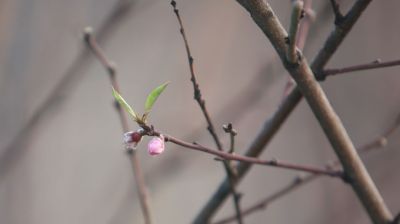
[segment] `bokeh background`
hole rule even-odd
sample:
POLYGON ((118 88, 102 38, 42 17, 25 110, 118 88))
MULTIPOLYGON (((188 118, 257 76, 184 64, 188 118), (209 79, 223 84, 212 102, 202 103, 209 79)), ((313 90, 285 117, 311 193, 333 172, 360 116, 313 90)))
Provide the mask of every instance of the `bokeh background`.
MULTIPOLYGON (((113 107, 109 81, 104 69, 83 44, 82 33, 85 26, 92 26, 107 55, 118 64, 118 77, 124 97, 140 112, 147 95, 152 88, 166 81, 172 82, 156 104, 149 121, 158 129, 185 140, 213 146, 203 117, 193 97, 186 57, 177 22, 168 1, 144 0, 121 1, 113 0, 73 0, 67 1, 35 0, 1 0, 0 8, 0 223, 8 224, 79 223, 143 223, 130 161, 123 149, 120 123, 113 107)), ((234 1, 203 1, 187 0, 178 2, 195 60, 195 67, 204 98, 224 144, 228 145, 228 137, 222 130, 221 125, 231 121, 238 132, 236 148, 238 153, 243 153, 266 119, 271 116, 281 101, 287 77, 269 42, 245 11, 234 1)), ((139 146, 138 151, 150 197, 154 223, 190 223, 225 176, 221 163, 213 160, 212 156, 188 150, 168 144, 165 153, 157 157, 150 157, 145 150, 147 138, 139 146)), ((382 134, 394 121, 400 111, 399 68, 394 67, 342 75, 330 78, 322 85, 356 145, 361 145, 382 134)), ((322 178, 289 194, 261 211, 245 218, 246 223, 369 223, 369 219, 351 189, 337 179, 322 178)), ((327 66, 333 68, 369 62, 379 58, 385 61, 399 58, 400 1, 373 1, 327 66)), ((301 163, 321 166, 335 156, 306 102, 301 102, 263 154, 261 158, 274 158, 301 163)), ((400 179, 398 172, 400 161, 400 132, 395 132, 384 151, 374 152, 362 158, 393 214, 400 211, 400 179)), ((297 172, 258 166, 253 168, 237 188, 244 194, 241 204, 245 207, 281 188, 296 177, 297 172)), ((329 1, 313 1, 318 20, 313 24, 305 49, 305 56, 311 61, 333 27, 333 17, 328 5, 329 1)), ((271 6, 287 28, 290 15, 290 1, 270 0, 271 6)), ((228 200, 220 210, 214 220, 233 213, 232 201, 228 200)), ((345 12, 354 1, 343 1, 341 7, 345 12)), ((132 122, 132 130, 138 127, 132 122)))

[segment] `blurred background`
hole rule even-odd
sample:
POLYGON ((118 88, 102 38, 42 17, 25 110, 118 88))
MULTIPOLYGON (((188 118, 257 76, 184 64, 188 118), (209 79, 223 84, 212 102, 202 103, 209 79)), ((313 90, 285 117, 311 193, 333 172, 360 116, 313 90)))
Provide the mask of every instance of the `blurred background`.
MULTIPOLYGON (((0 223, 8 224, 79 223, 143 223, 137 192, 129 159, 124 150, 119 119, 112 105, 111 89, 106 71, 86 48, 82 40, 83 28, 91 26, 109 58, 116 62, 121 90, 126 100, 141 112, 147 94, 156 86, 166 81, 172 82, 153 108, 150 121, 157 129, 190 142, 196 141, 204 145, 215 146, 207 132, 205 121, 193 96, 186 56, 177 21, 168 1, 144 0, 119 1, 115 0, 75 0, 65 1, 35 0, 0 0, 0 223)), ((271 116, 281 101, 287 77, 271 45, 243 8, 234 1, 202 1, 177 1, 194 56, 197 78, 210 113, 226 147, 230 139, 222 130, 222 125, 231 121, 238 132, 236 144, 237 152, 243 154, 266 119, 271 116)), ((148 188, 154 223, 190 223, 225 177, 223 166, 212 156, 168 144, 165 153, 157 157, 150 157, 146 151, 147 138, 139 145, 138 154, 148 188)), ((399 66, 331 77, 322 85, 357 147, 379 136, 392 125, 400 111, 399 66)), ((369 219, 350 187, 335 178, 321 178, 287 195, 259 212, 245 218, 245 223, 369 223, 369 219)), ((373 1, 326 67, 334 68, 370 62, 378 58, 384 61, 399 59, 400 18, 398 1, 373 1)), ((275 158, 298 163, 322 166, 335 155, 309 108, 303 100, 261 156, 265 159, 275 158)), ((400 212, 400 177, 396 174, 400 161, 400 131, 393 134, 384 150, 370 153, 363 160, 392 212, 400 212)), ((255 166, 239 185, 238 190, 243 193, 242 204, 244 208, 282 188, 296 176, 297 172, 266 167, 255 166)), ((314 1, 317 20, 312 26, 305 48, 305 56, 311 61, 332 29, 334 20, 328 1, 314 1)), ((290 1, 269 0, 285 27, 289 27, 290 1)), ((230 198, 219 211, 214 220, 233 214, 233 206, 230 198)), ((346 11, 354 1, 343 1, 342 10, 346 11)), ((138 126, 131 121, 131 127, 134 131, 138 126)))

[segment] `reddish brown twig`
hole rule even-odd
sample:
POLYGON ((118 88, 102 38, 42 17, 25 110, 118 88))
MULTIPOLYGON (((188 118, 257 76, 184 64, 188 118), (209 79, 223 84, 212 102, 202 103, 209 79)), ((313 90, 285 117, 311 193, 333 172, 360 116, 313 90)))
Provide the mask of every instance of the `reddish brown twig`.
POLYGON ((342 68, 332 69, 325 69, 322 73, 316 74, 316 78, 323 80, 328 76, 341 74, 359 71, 375 69, 382 68, 391 67, 400 65, 400 60, 396 60, 384 62, 382 62, 378 59, 370 63, 363 64, 346 67, 342 68))
MULTIPOLYGON (((130 154, 131 163, 134 174, 135 180, 138 187, 138 193, 143 214, 144 218, 146 224, 152 224, 151 218, 149 201, 145 184, 139 160, 136 154, 136 151, 129 147, 128 152, 129 156, 130 154)), ((114 89, 120 93, 120 90, 118 82, 116 78, 116 69, 114 64, 108 59, 103 51, 98 44, 92 33, 91 28, 87 28, 85 31, 84 41, 96 57, 106 69, 109 75, 110 81, 114 89)), ((122 127, 124 133, 129 131, 129 127, 126 113, 119 105, 116 101, 115 105, 117 112, 118 112, 122 127)))
POLYGON ((205 105, 205 101, 202 97, 201 91, 198 83, 196 77, 193 65, 194 61, 194 59, 192 56, 188 42, 183 25, 182 20, 180 16, 179 11, 176 6, 176 2, 175 1, 171 1, 171 5, 179 23, 180 28, 180 32, 182 36, 184 42, 188 60, 190 71, 191 79, 190 79, 193 85, 194 93, 194 98, 197 102, 198 103, 205 118, 208 126, 207 128, 214 140, 216 144, 218 149, 221 150, 223 149, 222 144, 217 135, 214 126, 207 109, 205 105))
MULTIPOLYGON (((242 216, 244 217, 261 210, 266 208, 270 204, 302 186, 315 180, 322 175, 316 174, 311 174, 306 176, 298 176, 291 182, 276 192, 269 196, 265 198, 242 210, 242 216)), ((398 114, 396 119, 390 127, 384 131, 382 135, 363 145, 357 148, 358 151, 363 154, 366 154, 374 150, 380 149, 386 146, 387 140, 394 132, 400 125, 400 114, 398 114)), ((213 224, 225 224, 234 221, 235 216, 231 215, 216 222, 213 224)), ((340 166, 340 162, 337 160, 326 163, 326 167, 337 168, 340 166)))
MULTIPOLYGON (((200 88, 196 78, 194 69, 193 64, 194 60, 190 50, 189 44, 186 35, 181 17, 177 8, 176 1, 172 0, 171 3, 174 12, 178 21, 180 29, 180 32, 184 42, 188 61, 190 69, 191 81, 193 85, 194 93, 194 98, 199 105, 208 125, 207 128, 215 143, 219 151, 223 151, 223 147, 221 142, 216 132, 215 128, 208 111, 205 104, 205 100, 202 97, 200 88)), ((224 167, 225 171, 230 183, 230 189, 233 195, 234 199, 234 204, 236 211, 238 211, 237 218, 238 216, 238 223, 242 224, 241 215, 239 201, 240 195, 236 192, 235 183, 236 181, 232 174, 234 173, 233 169, 230 163, 224 161, 224 167)))
POLYGON ((261 165, 281 168, 300 171, 311 173, 343 178, 342 171, 338 170, 327 169, 323 169, 307 165, 303 165, 295 164, 287 162, 279 161, 275 159, 269 160, 264 160, 252 157, 245 156, 233 154, 204 146, 197 143, 189 143, 169 135, 161 133, 155 130, 151 127, 144 125, 141 127, 145 130, 145 134, 151 136, 158 136, 163 135, 166 142, 171 142, 184 147, 190 149, 203 152, 217 156, 218 160, 228 160, 239 161, 245 163, 257 164, 261 165))

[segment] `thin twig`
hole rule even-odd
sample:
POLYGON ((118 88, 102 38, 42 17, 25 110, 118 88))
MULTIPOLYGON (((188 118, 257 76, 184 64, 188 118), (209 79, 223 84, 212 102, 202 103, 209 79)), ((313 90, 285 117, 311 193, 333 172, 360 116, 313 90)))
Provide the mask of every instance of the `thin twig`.
MULTIPOLYGON (((228 176, 230 183, 231 189, 232 187, 233 199, 235 208, 236 216, 235 216, 238 223, 241 224, 243 223, 242 214, 240 203, 241 198, 241 194, 237 192, 235 184, 237 173, 232 164, 230 160, 228 166, 232 168, 229 171, 228 176)), ((230 146, 229 153, 233 155, 235 148, 235 137, 237 134, 236 130, 233 127, 232 123, 223 126, 224 131, 229 134, 230 138, 230 146)))
MULTIPOLYGON (((174 12, 179 23, 180 31, 182 37, 184 42, 188 61, 190 70, 191 80, 193 85, 194 93, 194 98, 199 105, 208 125, 207 128, 215 143, 219 151, 223 152, 223 147, 221 142, 215 130, 215 128, 208 111, 205 104, 205 100, 202 97, 200 88, 195 75, 193 64, 194 60, 190 50, 189 44, 186 35, 181 17, 177 8, 176 1, 172 0, 171 3, 174 12)), ((227 176, 230 183, 230 189, 233 195, 234 199, 234 205, 237 212, 238 219, 238 223, 242 224, 241 216, 240 213, 241 213, 239 203, 239 195, 236 190, 235 184, 236 180, 233 178, 234 170, 230 163, 226 161, 223 161, 224 168, 227 176)))
MULTIPOLYGON (((291 34, 293 35, 292 39, 296 39, 295 40, 291 42, 295 42, 295 46, 291 46, 289 45, 289 49, 292 47, 296 58, 295 58, 297 61, 297 53, 295 49, 297 45, 297 49, 303 50, 308 34, 311 24, 315 19, 315 13, 312 8, 312 0, 304 0, 304 5, 302 6, 302 10, 298 19, 298 24, 299 22, 298 29, 298 33, 297 35, 291 34), (300 21, 300 17, 302 18, 300 21)), ((288 80, 284 88, 283 96, 284 98, 288 96, 288 95, 295 85, 295 81, 290 77, 288 77, 288 80)), ((292 24, 297 21, 294 21, 297 17, 296 18, 293 14, 296 8, 295 6, 292 10, 292 16, 291 27, 290 27, 292 30, 292 24)), ((290 42, 291 36, 289 33, 289 43, 290 45, 290 42)), ((295 0, 296 3, 299 0, 295 0)), ((292 62, 295 63, 294 59, 292 62)))
POLYGON ((315 13, 312 7, 312 0, 304 0, 303 12, 304 16, 301 21, 300 24, 296 46, 301 50, 303 50, 308 36, 311 25, 315 20, 315 13))
POLYGON ((158 136, 163 135, 166 142, 171 142, 189 149, 191 149, 214 155, 220 160, 228 160, 239 161, 245 163, 249 163, 280 168, 301 171, 311 173, 315 173, 329 176, 334 177, 338 177, 342 178, 342 171, 338 170, 334 170, 315 167, 307 165, 301 165, 287 162, 279 161, 275 159, 269 160, 264 160, 253 157, 244 156, 235 154, 233 154, 204 146, 197 143, 190 143, 166 134, 159 132, 148 126, 143 125, 142 128, 147 132, 143 133, 150 136, 158 136))
MULTIPOLYGON (((335 27, 313 61, 311 67, 315 74, 322 70, 343 41, 353 26, 367 7, 371 1, 369 0, 358 0, 352 7, 341 24, 335 27)), ((255 157, 259 156, 265 147, 276 133, 290 114, 298 104, 302 98, 302 94, 297 87, 291 91, 278 109, 274 114, 272 118, 266 120, 261 131, 258 134, 248 149, 245 155, 255 157)), ((228 180, 224 180, 220 185, 216 191, 210 198, 195 218, 194 222, 199 224, 208 222, 230 193, 228 180)), ((237 183, 246 175, 252 164, 242 163, 238 167, 238 179, 237 183)))
POLYGON ((230 146, 229 153, 234 153, 235 147, 235 136, 237 135, 237 131, 234 129, 233 128, 232 122, 228 124, 223 126, 224 131, 229 134, 230 138, 230 146))
POLYGON ((375 69, 389 67, 395 66, 399 66, 400 64, 400 60, 396 60, 384 62, 382 62, 378 59, 370 63, 363 64, 346 67, 342 68, 332 69, 326 69, 320 74, 316 74, 317 78, 321 79, 325 79, 327 75, 328 76, 336 75, 346 73, 359 71, 375 69))
POLYGON ((371 219, 375 223, 386 223, 392 221, 392 216, 388 208, 356 151, 354 146, 343 125, 327 98, 325 93, 315 78, 310 66, 304 57, 300 57, 299 63, 295 66, 287 60, 286 53, 287 47, 284 41, 287 34, 279 20, 275 15, 270 5, 262 0, 256 0, 250 1, 242 0, 238 0, 249 12, 254 20, 271 42, 281 59, 285 67, 295 81, 320 124, 343 166, 345 174, 354 191, 363 205, 371 219))
MULTIPOLYGON (((149 200, 146 187, 144 181, 143 175, 141 169, 140 162, 134 149, 128 149, 128 154, 130 158, 132 167, 134 174, 135 180, 138 187, 138 193, 143 214, 144 218, 146 224, 152 224, 151 218, 149 200)), ((109 75, 110 81, 114 89, 120 93, 119 83, 116 78, 116 69, 114 64, 108 59, 103 51, 98 44, 92 32, 91 28, 85 28, 85 34, 84 39, 86 44, 101 63, 107 71, 109 75)), ((122 127, 124 133, 129 131, 129 127, 126 113, 119 105, 116 101, 115 107, 119 115, 122 127)))
POLYGON ((191 53, 188 42, 183 25, 182 20, 180 16, 179 11, 176 6, 176 2, 171 0, 171 4, 173 8, 175 14, 179 23, 180 28, 180 32, 184 41, 186 51, 189 65, 191 78, 191 82, 193 83, 194 94, 194 98, 197 102, 198 103, 205 118, 208 126, 207 128, 214 140, 219 150, 223 150, 222 144, 217 135, 214 126, 207 109, 205 105, 205 101, 202 97, 200 88, 195 75, 193 64, 194 60, 191 54, 191 53))
POLYGON ((291 63, 297 63, 298 57, 296 48, 296 44, 298 41, 297 39, 298 35, 300 20, 302 18, 303 6, 303 2, 299 0, 295 0, 292 4, 292 8, 291 19, 288 37, 287 60, 291 63))
MULTIPOLYGON (((271 195, 254 204, 242 210, 242 216, 244 217, 266 208, 269 204, 282 197, 301 186, 309 182, 317 177, 317 175, 309 175, 306 177, 300 177, 302 176, 297 177, 291 182, 290 183, 271 195)), ((235 220, 235 216, 228 216, 230 217, 223 218, 220 220, 215 222, 214 224, 226 224, 231 222, 235 220)))
MULTIPOLYGON (((305 176, 298 176, 291 182, 278 191, 267 197, 242 210, 242 216, 244 217, 249 215, 255 212, 263 209, 273 202, 285 196, 289 193, 302 186, 313 181, 322 176, 317 174, 312 174, 305 176)), ((400 125, 400 113, 390 127, 384 131, 382 135, 363 145, 359 147, 357 147, 357 151, 364 155, 374 150, 380 149, 386 146, 387 140, 394 132, 400 125)), ((235 214, 218 221, 213 224, 224 224, 229 223, 235 219, 235 214)), ((340 167, 340 162, 336 159, 335 161, 327 162, 326 167, 336 168, 340 167)))

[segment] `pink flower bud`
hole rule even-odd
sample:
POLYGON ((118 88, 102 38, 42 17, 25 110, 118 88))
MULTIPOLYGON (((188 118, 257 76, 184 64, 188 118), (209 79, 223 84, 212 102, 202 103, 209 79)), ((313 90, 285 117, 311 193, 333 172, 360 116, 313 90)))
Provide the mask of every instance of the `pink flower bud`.
POLYGON ((137 144, 139 143, 142 137, 143 131, 143 129, 139 129, 136 131, 132 131, 124 133, 124 139, 125 147, 128 149, 136 149, 137 144))
POLYGON ((164 138, 161 134, 160 137, 153 137, 148 144, 148 151, 150 155, 157 155, 161 154, 164 150, 165 149, 164 138))

